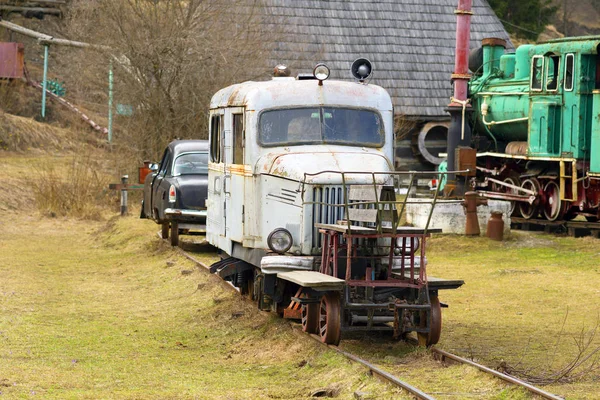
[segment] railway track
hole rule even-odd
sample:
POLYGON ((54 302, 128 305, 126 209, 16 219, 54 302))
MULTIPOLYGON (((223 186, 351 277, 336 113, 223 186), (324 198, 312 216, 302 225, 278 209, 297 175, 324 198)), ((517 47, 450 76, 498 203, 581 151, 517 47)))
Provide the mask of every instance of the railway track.
MULTIPOLYGON (((418 399, 427 400, 436 399, 424 391, 404 381, 390 373, 367 361, 351 353, 345 351, 335 346, 324 344, 317 335, 311 334, 309 336, 322 345, 365 367, 373 374, 389 383, 406 391, 418 399)), ((491 375, 515 385, 524 388, 530 392, 543 398, 553 400, 564 400, 564 398, 548 392, 534 386, 526 382, 511 376, 502 373, 485 366, 451 353, 433 347, 429 350, 443 362, 448 358, 456 362, 469 365, 491 375)), ((180 247, 175 247, 179 253, 205 270, 209 271, 210 267, 180 247)), ((223 280, 227 287, 237 291, 237 288, 223 280)), ((158 235, 160 239, 160 231, 158 235)))
POLYGON ((591 236, 596 238, 600 238, 600 222, 576 221, 551 221, 543 219, 528 219, 517 217, 511 217, 511 228, 526 231, 543 231, 547 233, 565 233, 570 236, 574 237, 591 236))

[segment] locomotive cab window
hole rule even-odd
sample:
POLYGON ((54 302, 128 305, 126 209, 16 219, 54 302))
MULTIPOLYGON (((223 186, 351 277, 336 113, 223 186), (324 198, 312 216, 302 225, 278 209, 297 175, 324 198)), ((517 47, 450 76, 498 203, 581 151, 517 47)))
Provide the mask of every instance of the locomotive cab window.
POLYGON ((542 91, 543 73, 543 68, 544 60, 543 56, 534 56, 532 61, 531 80, 531 91, 542 91))
POLYGON ((218 115, 212 115, 210 123, 210 156, 211 162, 219 163, 221 160, 220 152, 221 132, 221 117, 218 115))
POLYGON ((552 54, 547 57, 546 68, 546 75, 545 79, 546 85, 546 91, 556 91, 558 87, 558 84, 560 57, 552 54))
POLYGON ((565 60, 564 84, 564 90, 567 91, 572 91, 573 89, 573 83, 574 61, 574 55, 572 54, 567 54, 565 60))

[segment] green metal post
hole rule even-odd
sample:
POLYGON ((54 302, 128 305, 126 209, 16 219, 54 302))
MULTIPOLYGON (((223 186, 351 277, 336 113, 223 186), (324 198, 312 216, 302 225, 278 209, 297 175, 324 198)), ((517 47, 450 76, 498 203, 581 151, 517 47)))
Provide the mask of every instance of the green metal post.
POLYGON ((42 118, 45 118, 46 112, 46 101, 47 79, 48 68, 49 50, 49 46, 45 44, 44 49, 45 49, 44 60, 43 81, 42 85, 43 87, 42 98, 42 103, 41 114, 42 118))
POLYGON ((113 116, 112 112, 113 104, 113 67, 111 61, 109 68, 109 91, 108 114, 108 142, 112 144, 113 122, 113 116))

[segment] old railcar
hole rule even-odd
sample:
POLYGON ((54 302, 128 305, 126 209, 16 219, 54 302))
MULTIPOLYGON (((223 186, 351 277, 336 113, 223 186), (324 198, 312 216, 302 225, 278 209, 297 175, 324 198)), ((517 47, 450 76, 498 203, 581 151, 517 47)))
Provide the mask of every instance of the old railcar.
POLYGON ((365 329, 387 329, 399 336, 416 330, 426 345, 438 341, 441 325, 441 307, 437 296, 439 289, 459 287, 463 281, 427 280, 424 243, 430 233, 426 228, 401 228, 394 182, 401 182, 393 167, 393 107, 388 93, 380 87, 364 83, 372 70, 369 61, 359 59, 352 67, 359 82, 326 81, 329 71, 325 65, 318 65, 310 79, 277 77, 270 81, 241 83, 222 89, 213 96, 210 107, 210 150, 207 231, 207 240, 222 251, 222 260, 211 267, 213 272, 230 281, 257 302, 260 309, 277 311, 286 317, 302 319, 304 330, 319 334, 325 343, 338 343, 342 330, 365 329), (416 255, 417 241, 422 244, 416 255))
POLYGON ((540 215, 549 220, 568 220, 580 215, 591 221, 597 221, 600 213, 600 37, 560 38, 539 44, 519 46, 514 54, 504 54, 504 42, 497 39, 484 39, 482 49, 471 54, 469 65, 474 74, 469 84, 469 95, 473 110, 471 122, 475 147, 479 149, 478 160, 479 178, 477 182, 478 187, 492 190, 514 201, 514 215, 530 219, 540 215))

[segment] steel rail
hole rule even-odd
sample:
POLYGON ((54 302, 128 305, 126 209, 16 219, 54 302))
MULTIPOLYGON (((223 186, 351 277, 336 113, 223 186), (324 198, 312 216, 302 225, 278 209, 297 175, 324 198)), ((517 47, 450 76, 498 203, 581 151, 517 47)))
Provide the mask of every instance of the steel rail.
POLYGON ((318 342, 324 345, 328 348, 335 351, 349 359, 358 363, 368 368, 371 373, 376 375, 388 382, 393 384, 407 391, 419 399, 426 400, 435 400, 435 398, 422 391, 415 387, 366 361, 350 353, 344 351, 335 346, 329 345, 322 342, 318 336, 314 334, 310 334, 309 336, 318 342))
MULTIPOLYGON (((424 400, 435 400, 435 398, 391 374, 360 358, 337 347, 323 343, 317 335, 313 334, 309 334, 310 337, 319 343, 351 360, 364 366, 373 374, 390 383, 407 391, 419 399, 424 400)), ((435 353, 458 362, 472 366, 482 371, 516 385, 523 387, 531 392, 550 400, 564 400, 564 398, 545 391, 517 378, 510 376, 469 360, 445 351, 432 347, 431 352, 435 353)), ((210 271, 210 267, 181 248, 177 246, 176 251, 205 270, 210 271)), ((230 289, 237 291, 236 287, 222 280, 230 289)), ((162 239, 159 231, 156 235, 162 239)))
POLYGON ((490 368, 453 354, 436 348, 431 348, 432 352, 459 362, 465 364, 475 367, 496 377, 525 388, 531 392, 541 396, 547 399, 556 400, 564 400, 564 398, 545 391, 519 379, 505 374, 490 368))
MULTIPOLYGON (((344 351, 336 347, 322 343, 319 337, 314 334, 309 334, 310 337, 319 343, 351 360, 356 362, 368 368, 370 372, 391 383, 407 391, 422 400, 435 400, 435 398, 428 395, 417 388, 401 380, 385 371, 350 353, 344 351)), ((177 252, 204 269, 209 271, 210 267, 190 254, 186 251, 177 246, 176 248, 177 252)), ((232 289, 238 291, 234 286, 228 284, 227 286, 232 289)), ((157 236, 161 239, 167 241, 167 239, 163 239, 158 231, 157 236)))

